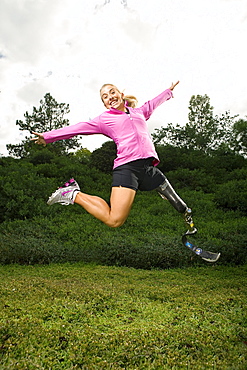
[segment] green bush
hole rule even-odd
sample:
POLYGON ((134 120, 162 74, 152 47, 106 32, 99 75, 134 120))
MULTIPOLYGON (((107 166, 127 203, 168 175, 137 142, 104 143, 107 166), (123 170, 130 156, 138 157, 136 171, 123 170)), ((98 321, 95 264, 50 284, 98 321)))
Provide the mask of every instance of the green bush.
POLYGON ((171 171, 166 174, 168 179, 176 189, 179 188, 186 188, 192 190, 197 190, 195 191, 201 190, 207 193, 213 192, 215 188, 215 182, 214 177, 206 173, 205 170, 201 169, 196 169, 192 170, 185 168, 184 169, 180 169, 173 171, 171 171))
POLYGON ((243 180, 232 180, 218 186, 216 191, 214 195, 214 200, 218 206, 224 209, 233 210, 239 210, 246 213, 247 211, 247 179, 243 180))
POLYGON ((17 167, 8 173, 8 175, 0 175, 0 190, 1 194, 0 203, 0 221, 9 220, 31 218, 37 215, 45 215, 47 211, 46 201, 48 197, 55 185, 53 182, 48 180, 42 176, 38 176, 34 168, 29 164, 17 167))
MULTIPOLYGON (((181 236, 187 230, 182 217, 168 202, 161 199, 156 192, 138 192, 127 222, 119 229, 111 229, 89 215, 80 206, 64 207, 56 204, 51 207, 47 206, 46 202, 51 193, 66 180, 71 177, 75 178, 86 193, 97 195, 109 202, 111 183, 111 175, 105 173, 71 155, 60 156, 40 151, 33 154, 32 161, 9 158, 0 158, 0 189, 1 193, 0 204, 0 263, 17 263, 28 264, 73 261, 95 262, 108 265, 130 266, 137 268, 172 268, 205 263, 182 245, 181 236)), ((193 211, 193 216, 198 233, 189 240, 204 249, 223 253, 218 264, 241 264, 246 262, 246 211, 247 207, 246 180, 246 167, 238 168, 239 161, 231 157, 233 171, 222 164, 217 178, 215 168, 206 169, 206 165, 211 159, 205 156, 201 156, 202 168, 196 168, 201 153, 193 164, 194 152, 183 151, 184 159, 190 160, 190 166, 168 172, 167 177, 181 197, 193 211)), ((179 159, 179 151, 173 151, 174 158, 179 159)))
MULTIPOLYGON (((52 157, 53 153, 47 152, 42 158, 42 152, 38 151, 35 158, 36 166, 26 160, 20 160, 8 158, 1 158, 0 163, 0 190, 1 194, 0 203, 0 222, 11 220, 31 218, 43 215, 43 216, 52 215, 54 211, 49 209, 46 204, 48 197, 60 186, 71 177, 75 177, 82 189, 86 192, 98 191, 102 194, 107 189, 108 194, 111 184, 111 176, 104 174, 96 169, 80 163, 78 159, 72 156, 52 157), (42 163, 43 159, 45 163, 42 163)), ((62 212, 60 207, 55 211, 62 212)))
MULTIPOLYGON (((153 193, 141 193, 137 198, 128 220, 121 228, 111 229, 95 219, 78 206, 64 207, 57 205, 47 208, 53 212, 50 216, 2 223, 0 227, 0 264, 15 263, 27 264, 74 261, 94 262, 106 265, 126 266, 145 269, 182 267, 207 264, 182 245, 181 236, 186 229, 182 217, 169 204, 153 193), (60 213, 56 211, 60 209, 60 213)), ((217 264, 243 264, 247 262, 246 239, 246 217, 234 218, 235 212, 214 211, 214 203, 209 197, 198 191, 197 198, 193 200, 195 204, 194 220, 199 232, 193 237, 188 238, 192 243, 204 249, 215 252, 219 251, 222 255, 217 264)), ((194 192, 183 194, 187 200, 192 199, 194 192)))

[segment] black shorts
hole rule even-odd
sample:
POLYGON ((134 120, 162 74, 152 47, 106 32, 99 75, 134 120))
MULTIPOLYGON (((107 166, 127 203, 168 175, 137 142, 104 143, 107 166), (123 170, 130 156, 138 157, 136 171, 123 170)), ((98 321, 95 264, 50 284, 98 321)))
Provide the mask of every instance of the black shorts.
POLYGON ((120 187, 118 186, 129 188, 137 191, 138 189, 142 191, 150 191, 157 188, 164 182, 166 178, 164 174, 157 168, 152 165, 153 158, 148 158, 146 159, 139 159, 117 167, 113 171, 113 179, 112 186, 115 187, 120 187))

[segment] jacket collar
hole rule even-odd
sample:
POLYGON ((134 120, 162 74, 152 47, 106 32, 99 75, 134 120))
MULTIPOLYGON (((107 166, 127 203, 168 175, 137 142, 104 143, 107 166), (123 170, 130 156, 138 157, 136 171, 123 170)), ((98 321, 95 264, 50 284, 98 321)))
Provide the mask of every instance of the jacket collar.
POLYGON ((109 113, 114 114, 126 114, 126 113, 119 110, 115 108, 111 107, 110 110, 106 111, 109 113))

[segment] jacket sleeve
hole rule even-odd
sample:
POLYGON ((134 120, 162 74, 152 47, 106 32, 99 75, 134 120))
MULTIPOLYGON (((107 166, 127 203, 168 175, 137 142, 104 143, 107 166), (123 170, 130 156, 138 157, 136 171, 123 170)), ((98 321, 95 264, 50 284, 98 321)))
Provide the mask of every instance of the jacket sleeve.
POLYGON ((155 109, 159 106, 164 102, 168 100, 173 97, 173 94, 171 90, 169 89, 166 90, 153 99, 149 101, 147 101, 144 105, 139 108, 142 112, 146 120, 148 120, 155 109))
POLYGON ((101 134, 101 128, 100 121, 99 117, 96 117, 96 118, 88 122, 80 122, 76 124, 67 126, 64 127, 56 130, 53 130, 43 133, 43 136, 46 143, 51 143, 56 141, 61 140, 69 139, 77 135, 84 135, 101 134))

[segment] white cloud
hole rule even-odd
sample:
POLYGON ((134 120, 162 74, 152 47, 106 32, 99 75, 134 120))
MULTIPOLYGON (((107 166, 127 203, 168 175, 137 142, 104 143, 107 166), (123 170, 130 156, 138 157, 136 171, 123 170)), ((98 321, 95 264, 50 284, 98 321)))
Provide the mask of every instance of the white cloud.
POLYGON ((8 58, 12 62, 20 62, 20 61, 32 63, 37 61, 43 53, 48 51, 49 47, 49 32, 52 26, 54 27, 54 13, 56 8, 59 4, 58 0, 53 0, 52 2, 44 1, 22 0, 18 1, 14 0, 1 0, 0 27, 0 31, 3 44, 3 49, 8 58))
MULTIPOLYGON (((189 100, 192 94, 208 94, 217 114, 229 110, 234 114, 246 115, 246 97, 245 88, 247 56, 245 50, 247 31, 246 0, 209 0, 204 2, 195 0, 157 0, 144 2, 143 0, 17 0, 2 0, 0 18, 0 126, 1 130, 0 153, 6 153, 5 144, 18 142, 22 138, 15 123, 16 119, 22 119, 26 110, 31 112, 33 106, 38 106, 45 93, 50 92, 58 102, 69 103, 71 111, 69 116, 71 124, 96 116, 104 109, 98 94, 100 86, 107 82, 114 83, 126 92, 136 94, 140 104, 159 93, 178 78, 181 82, 175 91, 176 99, 172 99, 156 111, 150 121, 150 131, 169 122, 184 124, 187 118, 189 100)), ((83 138, 83 145, 92 150, 106 139, 100 137, 83 138)))

